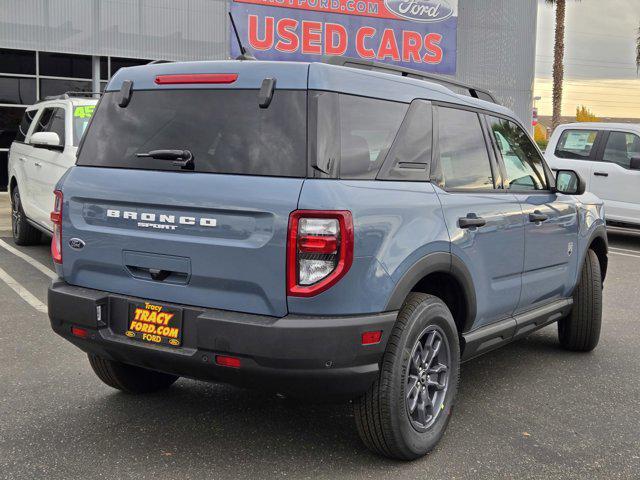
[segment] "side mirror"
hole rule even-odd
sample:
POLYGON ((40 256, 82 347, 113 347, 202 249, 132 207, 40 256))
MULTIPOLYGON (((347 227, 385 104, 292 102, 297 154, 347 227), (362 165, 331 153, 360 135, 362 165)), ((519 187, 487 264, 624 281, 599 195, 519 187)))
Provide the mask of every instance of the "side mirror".
POLYGON ((37 132, 32 135, 29 142, 35 146, 50 147, 62 147, 58 134, 54 132, 37 132))
POLYGON ((558 170, 556 176, 556 190, 560 193, 571 195, 582 195, 586 189, 585 181, 579 176, 577 172, 570 170, 558 170))
POLYGON ((640 157, 632 157, 630 160, 630 169, 633 170, 640 170, 640 157))

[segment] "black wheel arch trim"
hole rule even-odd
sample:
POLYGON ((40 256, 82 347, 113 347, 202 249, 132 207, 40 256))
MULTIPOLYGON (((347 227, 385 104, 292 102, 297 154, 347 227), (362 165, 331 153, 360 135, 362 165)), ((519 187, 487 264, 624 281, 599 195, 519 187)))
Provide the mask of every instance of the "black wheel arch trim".
POLYGON ((586 243, 586 248, 582 249, 579 267, 584 263, 588 251, 597 239, 601 240, 604 244, 604 255, 602 259, 599 251, 595 251, 600 262, 602 279, 603 283, 606 277, 608 265, 608 237, 605 225, 598 225, 590 234, 586 243))
POLYGON ((462 260, 457 256, 447 252, 435 252, 426 255, 412 265, 397 283, 386 305, 386 311, 396 311, 401 309, 406 298, 418 282, 428 275, 436 273, 446 273, 452 276, 462 288, 466 309, 463 332, 470 330, 476 316, 476 296, 472 276, 462 260))

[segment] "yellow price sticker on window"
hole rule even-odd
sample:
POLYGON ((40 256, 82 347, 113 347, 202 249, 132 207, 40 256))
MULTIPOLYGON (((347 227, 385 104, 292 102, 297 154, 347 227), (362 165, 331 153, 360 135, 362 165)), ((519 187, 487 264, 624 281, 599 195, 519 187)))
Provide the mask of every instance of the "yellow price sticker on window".
POLYGON ((92 116, 95 109, 95 105, 85 105, 83 106, 76 106, 74 110, 74 117, 81 118, 89 118, 92 116))

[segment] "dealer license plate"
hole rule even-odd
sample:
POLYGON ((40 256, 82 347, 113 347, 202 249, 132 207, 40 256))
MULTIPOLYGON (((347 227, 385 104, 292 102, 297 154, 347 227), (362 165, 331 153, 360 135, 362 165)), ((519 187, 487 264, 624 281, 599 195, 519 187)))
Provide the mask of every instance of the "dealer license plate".
POLYGON ((181 345, 182 328, 182 310, 150 302, 138 302, 129 304, 129 316, 125 333, 126 337, 143 342, 178 347, 181 345))

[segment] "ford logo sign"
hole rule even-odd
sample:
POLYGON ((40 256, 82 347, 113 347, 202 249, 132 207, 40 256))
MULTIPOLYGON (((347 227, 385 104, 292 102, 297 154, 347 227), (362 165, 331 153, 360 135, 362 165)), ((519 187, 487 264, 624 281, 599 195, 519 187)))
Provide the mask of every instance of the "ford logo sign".
POLYGON ((85 246, 85 242, 82 240, 78 238, 71 238, 68 243, 70 247, 76 250, 80 250, 81 249, 85 246))
POLYGON ((430 22, 440 22, 452 16, 454 12, 453 8, 444 0, 383 0, 387 9, 398 16, 412 21, 429 23, 430 22))

